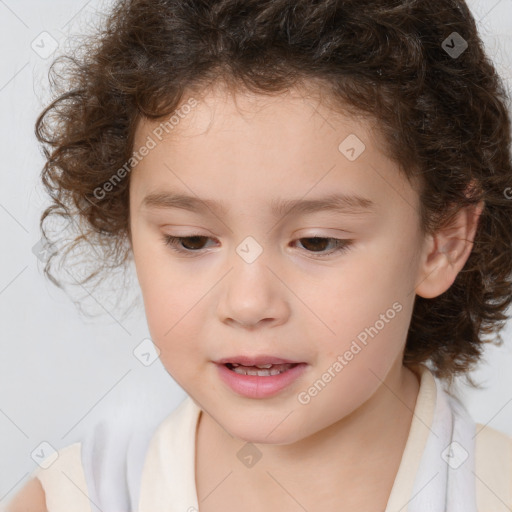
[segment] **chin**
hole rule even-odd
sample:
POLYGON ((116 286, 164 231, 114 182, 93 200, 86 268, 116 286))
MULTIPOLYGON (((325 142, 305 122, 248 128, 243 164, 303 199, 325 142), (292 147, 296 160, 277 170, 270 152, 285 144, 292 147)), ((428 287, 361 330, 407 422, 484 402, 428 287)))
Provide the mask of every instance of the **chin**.
POLYGON ((304 436, 297 432, 286 431, 282 426, 276 428, 280 421, 272 422, 272 425, 265 421, 259 423, 255 421, 250 424, 241 426, 239 423, 235 423, 231 429, 229 425, 224 425, 224 429, 232 436, 242 441, 249 443, 265 445, 284 445, 291 444, 302 439, 304 436))

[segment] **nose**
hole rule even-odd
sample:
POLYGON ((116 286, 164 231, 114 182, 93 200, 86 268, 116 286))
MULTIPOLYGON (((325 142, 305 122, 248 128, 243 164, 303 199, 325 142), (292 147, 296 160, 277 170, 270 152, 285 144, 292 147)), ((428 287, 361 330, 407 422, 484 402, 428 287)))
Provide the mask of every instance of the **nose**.
POLYGON ((261 325, 275 326, 280 325, 286 321, 290 314, 288 289, 283 283, 285 279, 277 277, 280 273, 267 265, 266 258, 262 255, 252 263, 248 263, 235 254, 232 269, 221 282, 222 291, 217 310, 218 317, 222 322, 250 329, 254 329, 261 325))

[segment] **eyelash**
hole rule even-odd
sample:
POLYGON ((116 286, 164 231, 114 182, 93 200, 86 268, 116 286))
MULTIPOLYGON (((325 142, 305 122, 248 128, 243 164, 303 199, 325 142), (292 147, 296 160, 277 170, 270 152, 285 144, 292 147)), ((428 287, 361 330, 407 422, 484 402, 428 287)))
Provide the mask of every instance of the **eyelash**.
MULTIPOLYGON (((353 240, 340 239, 329 237, 320 237, 315 236, 311 237, 303 237, 296 240, 322 240, 335 241, 337 247, 326 253, 316 253, 313 251, 307 251, 315 258, 322 258, 337 253, 341 253, 347 251, 352 244, 353 240)), ((178 245, 181 241, 193 238, 204 238, 206 239, 211 238, 201 235, 192 235, 184 237, 165 235, 163 237, 164 244, 172 250, 178 253, 187 255, 187 256, 192 257, 197 254, 201 253, 202 249, 194 250, 179 248, 178 245)))

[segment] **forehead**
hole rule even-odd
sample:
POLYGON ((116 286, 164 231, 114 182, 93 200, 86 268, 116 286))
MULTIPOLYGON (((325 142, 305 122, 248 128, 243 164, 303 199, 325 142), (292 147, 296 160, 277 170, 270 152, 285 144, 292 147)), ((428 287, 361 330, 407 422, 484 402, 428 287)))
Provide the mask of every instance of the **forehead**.
POLYGON ((131 181, 135 196, 142 202, 144 197, 170 188, 179 193, 201 197, 242 198, 243 190, 251 194, 251 199, 261 196, 274 205, 277 197, 298 198, 313 190, 319 193, 336 192, 348 195, 369 196, 361 193, 361 185, 377 199, 387 186, 387 192, 393 194, 404 187, 397 165, 386 156, 384 142, 374 121, 332 108, 332 102, 325 102, 325 94, 321 90, 291 89, 279 94, 263 95, 247 92, 233 93, 225 88, 218 87, 186 95, 180 105, 195 105, 157 120, 142 119, 136 130, 134 150, 143 146, 151 138, 155 145, 132 172, 131 181))
MULTIPOLYGON (((284 143, 285 137, 292 138, 307 137, 311 139, 315 132, 323 132, 318 138, 325 139, 324 134, 330 131, 333 136, 342 127, 363 134, 366 138, 371 137, 373 142, 385 150, 385 144, 381 137, 375 120, 361 114, 349 113, 349 106, 336 101, 321 82, 306 83, 277 93, 269 94, 257 93, 243 89, 233 89, 220 82, 216 82, 204 89, 190 89, 183 97, 174 112, 157 120, 140 119, 135 134, 135 146, 142 144, 145 137, 159 127, 158 139, 173 139, 177 142, 184 143, 186 138, 211 135, 217 137, 222 133, 229 134, 242 127, 246 130, 253 128, 255 132, 262 129, 267 130, 267 139, 277 131, 280 135, 280 141, 284 143)), ((330 139, 325 141, 328 145, 330 139)))

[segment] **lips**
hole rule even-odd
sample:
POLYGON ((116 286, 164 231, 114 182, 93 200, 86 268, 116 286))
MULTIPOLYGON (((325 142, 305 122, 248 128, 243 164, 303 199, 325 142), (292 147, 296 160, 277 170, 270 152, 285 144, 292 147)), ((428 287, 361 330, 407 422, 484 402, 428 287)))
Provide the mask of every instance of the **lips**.
POLYGON ((218 364, 225 365, 229 363, 232 364, 234 363, 245 366, 259 366, 271 364, 273 365, 288 364, 298 364, 302 362, 299 361, 281 358, 269 355, 248 356, 242 355, 235 355, 233 356, 224 358, 214 361, 218 364))
POLYGON ((252 362, 257 361, 286 361, 285 359, 266 356, 263 358, 254 357, 250 358, 236 357, 230 358, 222 359, 217 362, 216 367, 219 377, 230 390, 242 396, 249 398, 258 399, 269 398, 283 391, 303 376, 308 367, 308 363, 266 363, 272 368, 263 370, 253 366, 242 366, 244 365, 233 366, 237 363, 221 362, 236 359, 252 362), (277 370, 282 367, 284 371, 277 370))

